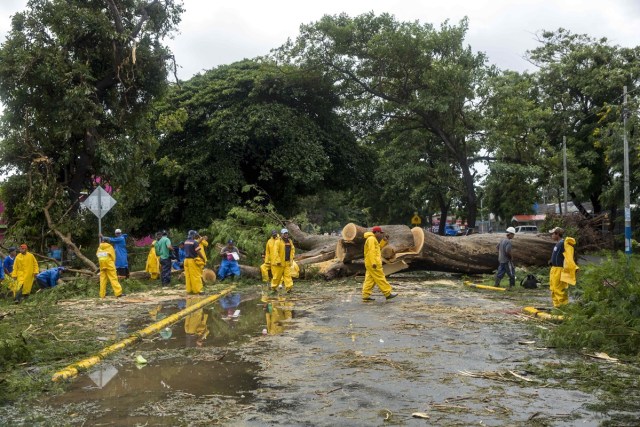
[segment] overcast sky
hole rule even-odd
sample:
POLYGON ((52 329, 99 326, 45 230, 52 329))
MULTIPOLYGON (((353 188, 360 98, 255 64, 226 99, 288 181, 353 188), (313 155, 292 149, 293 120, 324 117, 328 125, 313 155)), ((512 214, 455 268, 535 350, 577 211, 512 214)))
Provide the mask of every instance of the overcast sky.
MULTIPOLYGON (((606 37, 614 44, 625 46, 640 46, 640 0, 634 0, 423 0, 322 0, 310 2, 287 0, 260 1, 256 0, 234 0, 223 2, 212 0, 184 0, 185 10, 180 27, 181 33, 173 40, 169 41, 180 67, 178 74, 180 79, 187 79, 196 73, 224 64, 265 54, 297 35, 300 24, 317 21, 325 14, 338 14, 344 12, 352 16, 372 11, 378 14, 385 12, 393 14, 398 20, 428 22, 438 26, 446 19, 456 24, 466 15, 469 19, 467 42, 474 51, 484 51, 491 62, 501 68, 521 71, 532 68, 523 58, 525 51, 536 47, 535 33, 543 29, 552 30, 562 27, 576 33, 587 34, 593 37, 606 37)), ((26 7, 27 0, 0 0, 0 41, 4 41, 10 26, 10 16, 26 7)))

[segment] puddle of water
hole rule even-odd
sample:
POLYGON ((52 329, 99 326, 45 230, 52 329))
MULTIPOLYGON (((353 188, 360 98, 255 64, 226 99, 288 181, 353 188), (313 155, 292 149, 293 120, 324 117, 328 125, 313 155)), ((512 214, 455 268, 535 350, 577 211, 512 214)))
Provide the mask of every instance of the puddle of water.
MULTIPOLYGON (((252 299, 241 301, 240 294, 231 294, 230 296, 192 313, 183 320, 163 330, 159 334, 124 352, 131 354, 130 362, 119 364, 104 362, 91 371, 72 382, 66 392, 51 399, 48 403, 56 407, 67 405, 75 407, 91 407, 88 421, 93 424, 136 425, 140 420, 136 420, 135 413, 154 404, 161 405, 178 395, 187 395, 195 398, 216 396, 226 398, 231 398, 240 403, 249 403, 253 397, 253 392, 260 387, 259 363, 244 360, 233 350, 236 346, 263 332, 263 327, 270 334, 282 333, 288 320, 293 317, 293 303, 284 298, 252 299), (134 359, 140 353, 149 362, 141 367, 135 364, 134 359)), ((194 297, 184 300, 173 301, 154 308, 145 316, 117 326, 118 333, 125 336, 152 323, 200 301, 203 297, 194 297)), ((152 417, 145 416, 142 424, 157 425, 172 425, 166 416, 152 417)))

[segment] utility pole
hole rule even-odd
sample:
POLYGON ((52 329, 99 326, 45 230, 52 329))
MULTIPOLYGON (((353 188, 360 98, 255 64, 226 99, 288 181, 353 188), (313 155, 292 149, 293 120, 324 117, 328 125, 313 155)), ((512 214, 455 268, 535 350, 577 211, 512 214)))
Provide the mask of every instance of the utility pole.
POLYGON ((568 186, 567 169, 567 165, 566 142, 566 136, 563 136, 563 161, 564 183, 564 215, 568 215, 568 186))
POLYGON ((623 138, 624 146, 623 144, 624 154, 624 205, 625 227, 625 252, 628 257, 632 254, 631 242, 631 221, 630 198, 629 167, 629 158, 627 134, 627 118, 628 114, 627 105, 627 86, 623 86, 623 93, 624 98, 623 105, 623 138))

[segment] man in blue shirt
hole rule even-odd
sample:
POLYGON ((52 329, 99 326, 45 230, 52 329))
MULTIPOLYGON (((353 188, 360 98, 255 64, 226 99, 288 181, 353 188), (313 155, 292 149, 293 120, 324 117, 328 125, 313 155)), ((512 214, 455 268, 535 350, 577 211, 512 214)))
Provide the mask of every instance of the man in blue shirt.
POLYGON ((36 281, 41 289, 52 288, 56 286, 61 273, 66 268, 62 267, 54 267, 40 273, 36 275, 36 281))
POLYGON ((10 247, 9 249, 8 247, 9 255, 4 259, 3 264, 3 272, 7 277, 11 277, 11 274, 13 270, 13 267, 17 252, 17 251, 16 247, 10 247))
MULTIPOLYGON (((106 237, 106 241, 110 243, 114 247, 116 258, 115 263, 118 279, 129 278, 128 257, 126 246, 126 238, 129 236, 126 234, 122 234, 121 229, 115 229, 115 237, 106 237)), ((100 235, 101 239, 104 236, 100 235)))

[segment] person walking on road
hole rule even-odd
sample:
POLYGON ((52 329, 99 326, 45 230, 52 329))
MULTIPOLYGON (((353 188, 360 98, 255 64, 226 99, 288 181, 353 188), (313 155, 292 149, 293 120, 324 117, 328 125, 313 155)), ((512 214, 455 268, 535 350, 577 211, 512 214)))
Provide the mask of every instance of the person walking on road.
POLYGON ((19 254, 16 256, 11 276, 17 280, 13 283, 14 289, 14 299, 17 304, 24 299, 28 298, 31 292, 35 276, 39 273, 39 268, 38 263, 34 255, 28 251, 28 246, 25 244, 21 244, 19 248, 19 254))
POLYGON ((102 237, 101 242, 96 253, 99 262, 100 274, 100 281, 99 294, 100 298, 105 298, 107 281, 109 281, 115 297, 118 298, 125 295, 122 291, 122 288, 118 280, 115 264, 116 257, 114 248, 108 241, 108 237, 102 237))
POLYGON ((269 281, 269 273, 273 278, 273 274, 271 270, 271 266, 275 259, 277 255, 276 249, 276 245, 278 238, 278 234, 276 230, 271 230, 271 236, 268 240, 265 247, 264 257, 264 261, 260 268, 262 279, 263 282, 268 283, 269 281))
POLYGON ((556 227, 550 231, 553 240, 555 243, 549 263, 551 265, 549 282, 553 306, 558 307, 569 303, 568 290, 569 285, 576 285, 576 272, 578 269, 574 259, 574 247, 576 243, 575 239, 571 237, 563 238, 564 231, 561 227, 556 227))
MULTIPOLYGON (((129 278, 128 257, 128 253, 126 247, 126 242, 127 234, 122 234, 121 229, 115 229, 115 237, 106 237, 108 243, 112 245, 115 251, 116 256, 115 265, 117 273, 119 279, 129 278)), ((100 237, 102 238, 102 234, 100 237)))
POLYGON ((499 265, 495 279, 495 287, 500 287, 500 283, 505 274, 509 277, 509 286, 510 288, 514 286, 516 281, 515 270, 512 259, 512 244, 511 240, 515 237, 515 227, 508 227, 506 231, 506 237, 501 240, 496 247, 498 251, 498 257, 499 265))
POLYGON ((156 241, 155 246, 156 255, 160 258, 160 265, 161 273, 160 271, 161 282, 162 286, 169 286, 171 279, 171 256, 173 249, 170 239, 169 240, 166 230, 158 233, 162 236, 156 241))
POLYGON ((387 300, 397 297, 398 293, 393 293, 391 285, 387 281, 383 271, 380 242, 384 235, 381 226, 374 226, 371 232, 364 232, 365 241, 364 250, 365 265, 366 271, 362 291, 362 296, 363 302, 367 302, 376 301, 370 296, 376 284, 387 300))

